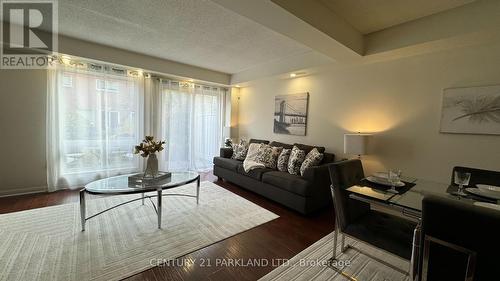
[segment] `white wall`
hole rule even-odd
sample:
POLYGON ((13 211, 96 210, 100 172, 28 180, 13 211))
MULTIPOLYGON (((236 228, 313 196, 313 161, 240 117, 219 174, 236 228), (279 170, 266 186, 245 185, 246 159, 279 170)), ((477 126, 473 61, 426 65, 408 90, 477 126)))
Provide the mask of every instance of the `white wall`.
POLYGON ((251 82, 249 87, 240 89, 239 118, 239 137, 260 138, 291 143, 296 142, 326 146, 327 150, 338 155, 339 160, 343 155, 343 134, 347 132, 375 132, 371 148, 374 154, 364 157, 365 172, 369 173, 391 167, 400 167, 405 174, 439 182, 448 182, 453 165, 463 165, 496 170, 500 170, 500 136, 439 134, 439 129, 442 92, 443 88, 500 84, 500 44, 492 44, 455 49, 450 51, 422 55, 385 62, 339 68, 330 67, 309 76, 292 79, 270 78, 251 82), (308 132, 306 137, 273 134, 274 95, 310 92, 308 132))

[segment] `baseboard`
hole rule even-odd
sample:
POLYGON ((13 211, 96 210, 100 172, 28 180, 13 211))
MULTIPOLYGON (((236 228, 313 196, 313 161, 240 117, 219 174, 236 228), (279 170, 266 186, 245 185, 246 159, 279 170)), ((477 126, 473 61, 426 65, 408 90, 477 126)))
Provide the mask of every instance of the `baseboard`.
POLYGON ((26 187, 20 188, 4 189, 0 189, 0 197, 7 197, 21 195, 39 193, 43 193, 47 192, 47 186, 39 186, 35 187, 26 187))

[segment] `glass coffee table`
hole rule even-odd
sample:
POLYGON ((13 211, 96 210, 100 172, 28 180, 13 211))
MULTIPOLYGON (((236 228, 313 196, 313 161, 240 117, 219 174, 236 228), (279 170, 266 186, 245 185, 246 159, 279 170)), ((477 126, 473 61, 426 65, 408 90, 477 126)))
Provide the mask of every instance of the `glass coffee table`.
POLYGON ((169 178, 156 181, 152 183, 143 184, 129 183, 128 177, 132 175, 124 175, 106 178, 89 183, 80 192, 80 210, 82 231, 85 231, 85 227, 86 221, 112 209, 141 199, 143 205, 146 198, 151 200, 158 217, 158 228, 161 229, 162 207, 162 196, 183 196, 196 198, 196 203, 199 204, 200 175, 195 172, 172 172, 169 178), (125 194, 140 194, 142 195, 138 198, 124 202, 99 212, 88 217, 86 215, 86 210, 85 193, 94 194, 116 195, 125 194), (196 195, 170 193, 166 194, 162 194, 162 190, 170 189, 191 183, 197 182, 196 189, 196 195), (144 193, 156 191, 157 195, 148 195, 144 193), (155 205, 151 198, 157 197, 157 204, 155 205))

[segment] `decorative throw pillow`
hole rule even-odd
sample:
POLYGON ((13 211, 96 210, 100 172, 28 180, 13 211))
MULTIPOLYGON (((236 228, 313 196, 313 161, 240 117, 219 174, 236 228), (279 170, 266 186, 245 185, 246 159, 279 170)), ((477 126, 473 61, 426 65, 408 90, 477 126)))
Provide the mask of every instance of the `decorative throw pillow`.
POLYGON ((323 158, 324 154, 319 152, 317 148, 313 148, 306 156, 305 159, 300 168, 300 174, 303 175, 306 168, 319 165, 319 164, 323 158))
POLYGON ((261 148, 264 144, 260 143, 251 143, 248 148, 248 151, 245 159, 243 162, 243 167, 246 173, 254 169, 259 168, 263 168, 266 166, 265 165, 256 161, 259 155, 261 148))
POLYGON ((281 153, 278 158, 277 165, 277 169, 280 171, 284 172, 288 172, 288 166, 289 158, 291 153, 291 149, 283 149, 281 153))
POLYGON ((231 157, 233 159, 240 160, 244 160, 247 154, 248 148, 246 141, 242 139, 239 144, 233 144, 233 153, 231 157))
POLYGON ((304 151, 299 149, 298 147, 294 146, 292 149, 289 159, 288 166, 288 172, 291 174, 295 175, 299 175, 301 166, 305 158, 305 153, 304 151))
POLYGON ((251 143, 248 148, 248 151, 245 160, 250 161, 256 161, 258 157, 261 150, 261 147, 265 144, 259 143, 251 143))
POLYGON ((259 156, 258 156, 256 161, 265 165, 265 167, 272 169, 276 169, 277 165, 277 161, 278 157, 283 149, 282 147, 275 147, 268 145, 262 145, 259 152, 259 156))

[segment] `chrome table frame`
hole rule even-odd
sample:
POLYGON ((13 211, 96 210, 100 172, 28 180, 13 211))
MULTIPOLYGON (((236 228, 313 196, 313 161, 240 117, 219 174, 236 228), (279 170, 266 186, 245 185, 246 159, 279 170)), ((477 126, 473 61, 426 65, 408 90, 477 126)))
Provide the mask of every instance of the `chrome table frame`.
POLYGON ((82 231, 85 231, 85 227, 86 221, 91 219, 101 214, 121 206, 138 200, 142 200, 142 205, 144 205, 144 201, 147 197, 152 203, 158 218, 158 229, 161 229, 162 211, 162 196, 178 196, 191 197, 196 198, 196 203, 199 204, 200 179, 200 175, 199 175, 193 179, 188 180, 177 183, 171 186, 161 187, 148 186, 147 188, 142 189, 131 189, 130 191, 110 192, 92 192, 84 188, 79 192, 80 204, 80 211, 82 231), (122 195, 125 194, 136 194, 141 193, 141 197, 121 203, 99 212, 88 217, 86 217, 86 206, 85 193, 94 194, 122 195), (163 189, 170 189, 191 183, 195 182, 195 180, 197 184, 196 191, 196 195, 184 194, 179 194, 173 193, 163 194, 163 189), (155 195, 145 195, 146 192, 151 192, 156 190, 157 194, 155 195), (155 198, 153 197, 157 197, 157 205, 155 205, 151 198, 155 198))
MULTIPOLYGON (((345 235, 354 240, 358 239, 349 236, 338 229, 337 225, 338 219, 337 212, 335 212, 334 241, 332 258, 329 259, 329 264, 331 268, 341 275, 352 281, 358 280, 340 268, 336 267, 333 263, 338 260, 339 256, 349 249, 352 249, 369 257, 374 260, 395 270, 405 275, 410 277, 410 280, 418 280, 418 269, 414 267, 416 262, 417 264, 418 253, 412 251, 412 256, 410 262, 408 271, 405 271, 357 247, 345 243, 345 235), (337 254, 337 243, 339 232, 341 236, 341 241, 340 254, 337 254)), ((412 210, 393 204, 387 204, 355 194, 351 194, 348 196, 352 199, 378 206, 382 208, 389 209, 401 212, 401 214, 414 220, 418 221, 417 225, 414 231, 413 245, 417 247, 421 247, 417 238, 420 234, 420 230, 421 226, 420 222, 421 216, 421 212, 412 210)), ((393 256, 396 256, 389 252, 379 248, 377 249, 393 256)), ((333 186, 331 186, 331 191, 333 196, 333 186)))

